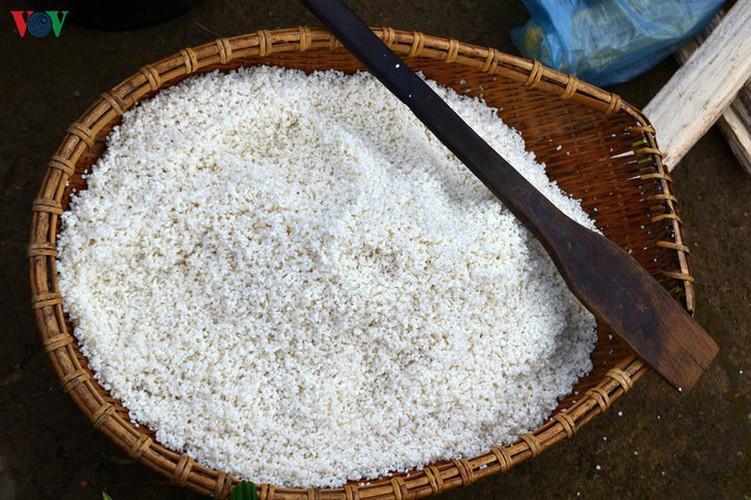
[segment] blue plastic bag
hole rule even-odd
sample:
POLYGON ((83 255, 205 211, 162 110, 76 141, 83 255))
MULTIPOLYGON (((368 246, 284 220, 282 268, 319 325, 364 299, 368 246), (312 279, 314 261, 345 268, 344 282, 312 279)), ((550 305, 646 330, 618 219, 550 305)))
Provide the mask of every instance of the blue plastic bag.
POLYGON ((576 76, 595 85, 603 86, 627 81, 645 72, 673 52, 683 41, 696 35, 708 24, 722 4, 723 0, 522 0, 533 18, 525 25, 510 32, 514 43, 525 57, 539 60, 547 66, 576 76))

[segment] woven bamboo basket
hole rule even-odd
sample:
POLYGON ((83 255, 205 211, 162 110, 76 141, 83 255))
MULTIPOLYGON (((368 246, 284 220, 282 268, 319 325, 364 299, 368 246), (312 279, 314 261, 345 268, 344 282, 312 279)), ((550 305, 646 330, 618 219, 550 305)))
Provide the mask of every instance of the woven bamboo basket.
MULTIPOLYGON (((462 94, 482 95, 489 105, 498 108, 501 119, 521 132, 528 147, 547 167, 548 174, 560 187, 578 199, 603 233, 628 251, 690 311, 694 308, 692 281, 670 178, 662 163, 651 126, 639 111, 614 95, 534 62, 487 48, 390 28, 377 28, 373 31, 414 69, 462 94)), ((43 342, 63 387, 94 425, 133 458, 169 478, 175 484, 214 497, 225 498, 238 480, 221 471, 196 463, 193 458, 160 445, 150 430, 130 423, 128 410, 97 383, 72 334, 73 326, 63 312, 56 274, 56 238, 60 230, 59 216, 67 209, 71 190, 87 188, 82 175, 103 153, 108 133, 128 108, 192 74, 262 64, 269 64, 305 70, 335 69, 350 73, 362 67, 326 30, 300 27, 225 38, 183 51, 143 68, 99 99, 73 124, 49 164, 37 199, 33 203, 33 220, 28 251, 33 308, 43 342)), ((559 405, 544 425, 511 443, 502 443, 477 457, 431 464, 422 470, 380 479, 362 487, 353 482, 340 489, 291 489, 259 484, 261 499, 395 499, 420 498, 471 483, 486 476, 507 470, 570 436, 606 409, 646 372, 646 366, 621 341, 599 327, 597 344, 592 356, 594 368, 559 405)))

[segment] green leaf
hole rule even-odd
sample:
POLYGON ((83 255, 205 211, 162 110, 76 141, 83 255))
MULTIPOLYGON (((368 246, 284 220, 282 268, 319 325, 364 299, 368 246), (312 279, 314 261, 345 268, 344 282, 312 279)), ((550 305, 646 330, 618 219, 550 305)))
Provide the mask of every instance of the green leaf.
POLYGON ((247 481, 249 482, 243 482, 234 487, 231 492, 231 500, 258 500, 258 495, 256 487, 253 482, 247 481))
POLYGON ((102 492, 103 500, 113 500, 112 497, 105 492, 104 491, 102 492))

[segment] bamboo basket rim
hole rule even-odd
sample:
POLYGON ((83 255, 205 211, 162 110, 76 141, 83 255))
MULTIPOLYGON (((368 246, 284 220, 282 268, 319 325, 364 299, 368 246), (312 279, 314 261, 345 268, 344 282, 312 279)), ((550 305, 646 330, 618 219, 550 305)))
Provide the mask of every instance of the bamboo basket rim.
MULTIPOLYGON (((178 53, 143 67, 133 75, 105 93, 70 126, 60 146, 50 161, 38 197, 33 201, 31 235, 28 250, 33 309, 44 347, 66 392, 89 418, 93 426, 105 434, 133 458, 169 478, 173 484, 220 498, 226 497, 238 480, 223 472, 199 464, 191 457, 166 448, 128 420, 127 411, 92 378, 66 324, 55 271, 57 224, 63 209, 61 201, 67 183, 75 171, 76 161, 94 144, 96 134, 138 102, 170 84, 206 67, 248 57, 263 57, 284 52, 343 49, 341 45, 327 30, 302 26, 296 28, 269 30, 217 40, 178 53)), ((372 29, 397 54, 464 66, 485 73, 501 76, 522 85, 580 103, 606 114, 623 113, 636 123, 630 129, 644 138, 633 145, 633 153, 648 159, 655 170, 641 177, 660 182, 663 195, 658 195, 666 214, 658 216, 672 223, 673 241, 658 241, 656 245, 676 252, 678 269, 662 272, 681 283, 683 304, 691 313, 694 306, 694 293, 685 244, 668 173, 662 163, 653 128, 639 111, 616 95, 532 61, 495 50, 447 39, 385 27, 372 29)), ((513 443, 495 447, 482 455, 430 465, 419 471, 382 478, 365 485, 350 483, 341 488, 329 489, 278 488, 268 484, 258 485, 260 498, 324 498, 353 500, 359 498, 420 498, 472 483, 478 479, 506 470, 537 455, 559 441, 572 437, 579 428, 604 411, 649 370, 641 360, 632 355, 622 360, 569 408, 554 415, 536 430, 521 436, 513 443)))

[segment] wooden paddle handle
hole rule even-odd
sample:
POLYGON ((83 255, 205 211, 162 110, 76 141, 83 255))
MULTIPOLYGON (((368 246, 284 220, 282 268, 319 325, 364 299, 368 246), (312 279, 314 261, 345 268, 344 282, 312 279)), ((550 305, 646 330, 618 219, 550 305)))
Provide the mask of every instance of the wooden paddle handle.
POLYGON ((409 107, 412 111, 437 137, 454 154, 543 242, 548 239, 549 229, 558 225, 559 221, 567 218, 473 130, 416 74, 380 40, 360 18, 339 0, 302 0, 303 4, 326 25, 335 35, 392 93, 409 107))

